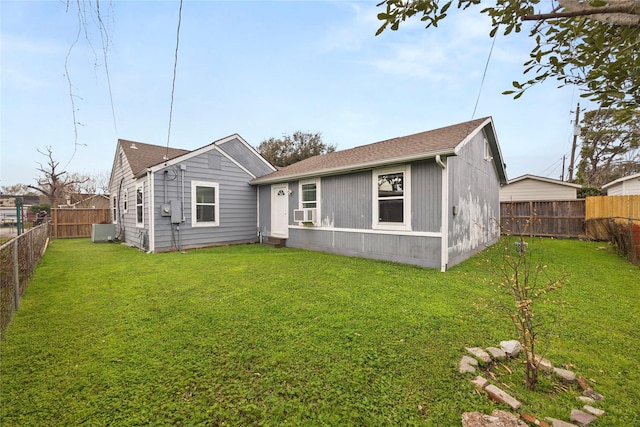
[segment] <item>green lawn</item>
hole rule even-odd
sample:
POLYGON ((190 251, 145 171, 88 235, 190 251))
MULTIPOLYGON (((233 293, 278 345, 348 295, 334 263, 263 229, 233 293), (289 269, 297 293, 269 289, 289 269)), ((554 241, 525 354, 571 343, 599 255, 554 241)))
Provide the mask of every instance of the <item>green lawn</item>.
MULTIPOLYGON (((223 425, 285 425, 372 426, 394 425, 457 426, 464 410, 490 411, 501 407, 473 390, 469 376, 457 373, 457 364, 465 346, 489 346, 514 337, 510 321, 495 307, 510 300, 495 291, 489 266, 500 244, 443 274, 435 270, 291 249, 275 249, 258 245, 223 247, 178 253, 146 254, 122 245, 91 243, 85 240, 52 240, 0 347, 0 422, 1 426, 223 425)), ((607 399, 599 405, 608 412, 595 426, 639 426, 640 378, 640 269, 596 243, 562 240, 531 241, 530 249, 543 248, 551 272, 569 271, 569 283, 537 308, 540 314, 557 316, 547 357, 557 365, 572 364, 576 373, 590 380, 607 399)), ((566 419, 579 392, 574 386, 563 392, 550 380, 542 378, 538 394, 524 390, 520 366, 512 361, 513 375, 499 376, 504 388, 522 400, 529 413, 566 419)))

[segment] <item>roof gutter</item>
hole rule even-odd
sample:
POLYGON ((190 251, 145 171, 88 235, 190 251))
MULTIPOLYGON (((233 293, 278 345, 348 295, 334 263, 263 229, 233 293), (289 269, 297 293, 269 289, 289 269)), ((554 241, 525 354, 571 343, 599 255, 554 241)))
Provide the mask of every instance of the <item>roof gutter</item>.
POLYGON ((436 152, 415 154, 413 155, 394 158, 389 158, 345 166, 314 170, 307 172, 282 175, 271 178, 263 177, 252 180, 249 184, 265 184, 281 182, 294 179, 299 179, 329 175, 340 173, 345 173, 374 168, 379 166, 397 164, 443 156, 456 155, 454 148, 449 150, 436 152))

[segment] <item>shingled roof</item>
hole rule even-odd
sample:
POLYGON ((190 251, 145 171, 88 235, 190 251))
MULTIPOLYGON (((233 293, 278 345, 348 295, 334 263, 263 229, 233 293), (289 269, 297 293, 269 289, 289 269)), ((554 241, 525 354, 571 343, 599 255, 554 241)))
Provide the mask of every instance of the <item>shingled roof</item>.
POLYGON ((171 148, 127 140, 119 139, 118 142, 122 148, 132 170, 134 176, 137 176, 146 169, 159 164, 163 162, 180 156, 189 153, 189 150, 171 148))
POLYGON ((290 179, 338 173, 382 165, 435 157, 437 155, 454 155, 457 147, 481 127, 491 122, 490 116, 466 122, 406 136, 394 138, 366 145, 322 155, 315 156, 301 161, 259 178, 255 179, 251 182, 255 184, 275 182, 290 179))

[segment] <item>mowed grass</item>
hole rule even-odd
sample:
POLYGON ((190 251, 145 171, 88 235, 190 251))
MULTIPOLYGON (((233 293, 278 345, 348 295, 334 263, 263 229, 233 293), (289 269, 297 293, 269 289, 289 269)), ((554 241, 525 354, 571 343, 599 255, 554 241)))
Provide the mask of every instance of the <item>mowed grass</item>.
MULTIPOLYGON (((502 340, 515 338, 510 320, 497 307, 511 300, 495 290, 490 265, 499 259, 499 244, 445 273, 409 266, 292 249, 275 249, 258 245, 219 247, 180 253, 146 254, 122 245, 94 244, 87 240, 56 240, 51 243, 0 346, 0 422, 1 426, 154 425, 382 426, 386 425, 459 426, 462 412, 504 408, 474 391, 468 376, 456 372, 464 347, 496 345, 502 340)), ((598 406, 608 411, 596 426, 640 425, 640 351, 639 317, 640 269, 596 243, 573 241, 531 240, 530 250, 543 250, 551 273, 569 272, 569 282, 536 307, 539 314, 556 318, 547 355, 557 366, 569 364, 607 398, 598 406)), ((580 390, 574 387, 560 393, 552 380, 543 377, 539 393, 525 391, 519 363, 511 362, 512 376, 496 367, 502 387, 522 400, 527 412, 566 420, 580 390)))

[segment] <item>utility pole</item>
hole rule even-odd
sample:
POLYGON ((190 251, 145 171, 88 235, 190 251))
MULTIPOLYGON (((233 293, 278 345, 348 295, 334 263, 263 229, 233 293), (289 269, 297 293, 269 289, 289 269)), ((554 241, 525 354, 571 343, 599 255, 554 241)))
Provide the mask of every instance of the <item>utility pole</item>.
POLYGON ((563 155, 562 162, 562 171, 560 179, 562 181, 564 181, 565 171, 565 165, 566 155, 563 155))
POLYGON ((575 153, 577 145, 577 139, 579 132, 579 122, 580 106, 578 102, 576 110, 576 114, 574 124, 574 131, 572 147, 571 153, 568 182, 572 183, 573 181, 574 166, 575 160, 575 153))

